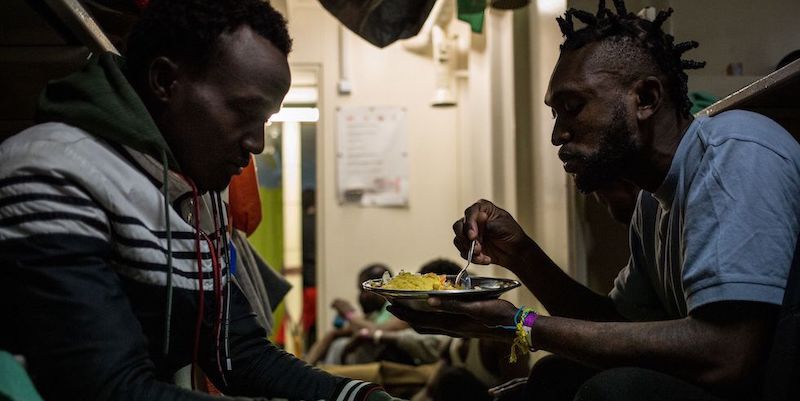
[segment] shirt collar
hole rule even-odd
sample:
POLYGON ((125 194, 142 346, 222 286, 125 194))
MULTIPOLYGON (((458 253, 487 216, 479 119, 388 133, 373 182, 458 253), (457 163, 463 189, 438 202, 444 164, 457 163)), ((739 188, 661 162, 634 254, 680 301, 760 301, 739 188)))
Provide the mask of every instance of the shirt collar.
POLYGON ((690 144, 693 130, 694 132, 701 122, 702 118, 695 118, 686 130, 673 156, 669 170, 665 178, 660 186, 653 194, 658 201, 663 210, 669 210, 673 203, 681 167, 683 163, 690 144))
MULTIPOLYGON (((164 165, 159 161, 147 154, 140 152, 125 145, 125 149, 134 161, 138 164, 141 169, 160 190, 163 185, 163 177, 164 165)), ((170 170, 168 171, 169 187, 169 201, 172 205, 180 198, 185 197, 187 193, 192 193, 192 188, 180 174, 170 170)))

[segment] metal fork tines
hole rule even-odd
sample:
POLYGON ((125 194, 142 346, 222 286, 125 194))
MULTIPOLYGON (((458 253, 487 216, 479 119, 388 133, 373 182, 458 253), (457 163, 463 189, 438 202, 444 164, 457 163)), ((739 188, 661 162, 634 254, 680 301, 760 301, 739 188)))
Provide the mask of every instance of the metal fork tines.
POLYGON ((466 272, 471 262, 473 256, 476 240, 473 240, 471 243, 470 248, 468 252, 467 259, 467 263, 465 267, 460 271, 456 277, 454 282, 454 286, 458 286, 458 285, 463 279, 464 283, 463 288, 468 290, 471 286, 471 281, 468 274, 466 272))

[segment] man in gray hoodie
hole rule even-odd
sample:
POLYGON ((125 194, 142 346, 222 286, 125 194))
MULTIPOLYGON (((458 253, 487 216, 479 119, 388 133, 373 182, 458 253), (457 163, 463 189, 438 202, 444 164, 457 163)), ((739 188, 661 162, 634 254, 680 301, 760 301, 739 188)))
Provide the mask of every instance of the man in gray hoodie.
POLYGON ((270 115, 278 110, 291 82, 287 57, 291 45, 284 19, 267 3, 257 0, 154 0, 143 14, 129 38, 125 60, 109 54, 95 55, 81 72, 49 84, 40 100, 37 125, 6 140, 0 147, 0 269, 5 289, 0 296, 0 317, 5 323, 0 334, 0 348, 25 356, 35 385, 46 400, 211 400, 210 396, 184 390, 169 383, 176 369, 189 364, 199 367, 223 393, 235 396, 347 401, 392 399, 375 384, 333 376, 309 366, 270 343, 237 285, 230 279, 236 255, 228 236, 226 211, 218 192, 263 148, 263 127, 270 115))

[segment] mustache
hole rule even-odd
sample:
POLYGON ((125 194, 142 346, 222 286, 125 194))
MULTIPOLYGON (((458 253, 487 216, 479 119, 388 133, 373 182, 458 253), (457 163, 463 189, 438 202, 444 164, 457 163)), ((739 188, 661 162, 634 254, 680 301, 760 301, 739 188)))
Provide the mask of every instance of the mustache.
POLYGON ((571 151, 563 147, 558 151, 558 156, 561 161, 564 162, 577 159, 584 160, 588 157, 577 152, 571 151))

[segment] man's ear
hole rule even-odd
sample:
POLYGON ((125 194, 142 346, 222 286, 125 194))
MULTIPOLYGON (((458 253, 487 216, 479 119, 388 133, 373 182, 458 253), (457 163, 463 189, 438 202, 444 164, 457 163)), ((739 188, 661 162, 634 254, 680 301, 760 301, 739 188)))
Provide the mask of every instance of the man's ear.
POLYGON ((649 76, 637 82, 634 88, 637 104, 637 120, 642 121, 647 120, 658 111, 664 99, 665 93, 661 80, 654 76, 649 76))
POLYGON ((163 56, 159 56, 151 61, 147 73, 147 85, 154 98, 161 103, 167 102, 173 94, 174 87, 176 83, 178 75, 178 65, 168 58, 163 56))

